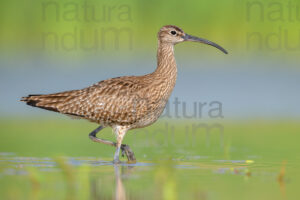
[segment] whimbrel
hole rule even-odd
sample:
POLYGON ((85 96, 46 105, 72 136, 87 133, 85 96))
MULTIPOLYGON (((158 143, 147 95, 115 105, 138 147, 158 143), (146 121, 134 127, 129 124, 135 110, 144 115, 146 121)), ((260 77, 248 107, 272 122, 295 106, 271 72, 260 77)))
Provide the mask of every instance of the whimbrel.
POLYGON ((175 85, 177 74, 177 68, 174 56, 174 45, 186 41, 198 42, 210 45, 217 48, 226 54, 228 53, 224 48, 208 40, 186 34, 181 28, 172 25, 162 26, 158 33, 157 67, 154 72, 141 76, 126 76, 113 78, 101 81, 89 87, 82 89, 42 95, 30 95, 21 99, 29 105, 32 106, 84 119, 100 124, 100 126, 88 135, 93 141, 110 145, 116 147, 113 163, 118 163, 120 150, 123 156, 125 152, 129 161, 135 161, 135 157, 128 145, 122 144, 122 141, 127 131, 131 129, 146 127, 154 123, 162 113, 167 102, 175 85), (116 143, 96 137, 96 134, 105 127, 112 127, 116 136, 116 143))

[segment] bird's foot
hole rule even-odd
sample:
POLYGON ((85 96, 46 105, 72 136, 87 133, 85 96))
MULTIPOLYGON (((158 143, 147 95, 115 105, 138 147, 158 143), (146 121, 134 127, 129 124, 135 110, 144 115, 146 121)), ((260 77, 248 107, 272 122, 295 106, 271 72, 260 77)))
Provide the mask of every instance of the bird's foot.
POLYGON ((112 160, 113 164, 120 164, 122 162, 118 159, 120 158, 114 158, 113 162, 112 160))
POLYGON ((130 148, 129 145, 123 144, 121 146, 122 157, 124 157, 125 154, 128 160, 128 163, 136 163, 136 159, 134 153, 130 148))

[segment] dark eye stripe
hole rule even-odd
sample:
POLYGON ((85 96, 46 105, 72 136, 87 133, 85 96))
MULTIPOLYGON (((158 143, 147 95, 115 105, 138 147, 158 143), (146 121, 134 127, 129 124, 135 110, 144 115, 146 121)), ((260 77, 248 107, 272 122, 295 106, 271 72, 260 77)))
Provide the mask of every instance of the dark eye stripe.
POLYGON ((173 35, 176 35, 176 31, 171 31, 172 36, 173 35))

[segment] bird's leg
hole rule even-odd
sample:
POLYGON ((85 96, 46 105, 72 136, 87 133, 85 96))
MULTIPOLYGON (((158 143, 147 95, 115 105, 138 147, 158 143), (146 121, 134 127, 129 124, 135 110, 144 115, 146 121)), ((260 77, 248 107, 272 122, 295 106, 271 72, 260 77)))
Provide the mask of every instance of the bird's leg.
MULTIPOLYGON (((120 151, 122 143, 122 141, 126 133, 126 130, 122 130, 121 128, 116 128, 115 131, 117 141, 116 146, 116 151, 115 153, 113 162, 116 163, 120 163, 119 156, 120 151)), ((122 151, 123 153, 123 150, 122 151)))
POLYGON ((97 133, 104 128, 103 126, 99 126, 98 128, 93 131, 89 134, 89 138, 95 142, 106 144, 112 146, 116 146, 116 143, 112 142, 107 140, 101 139, 97 137, 96 136, 97 133))
MULTIPOLYGON (((98 138, 97 136, 96 138, 96 134, 104 128, 103 126, 99 126, 98 128, 93 131, 89 134, 90 139, 94 141, 95 142, 106 144, 112 146, 117 147, 117 143, 110 141, 98 138)), ((133 152, 128 145, 119 143, 121 144, 120 145, 118 152, 120 152, 120 148, 122 152, 122 156, 124 156, 124 153, 127 156, 128 162, 133 163, 137 162, 133 152)), ((119 153, 116 152, 115 155, 117 154, 119 158, 119 153)), ((118 131, 115 131, 118 136, 118 131)))

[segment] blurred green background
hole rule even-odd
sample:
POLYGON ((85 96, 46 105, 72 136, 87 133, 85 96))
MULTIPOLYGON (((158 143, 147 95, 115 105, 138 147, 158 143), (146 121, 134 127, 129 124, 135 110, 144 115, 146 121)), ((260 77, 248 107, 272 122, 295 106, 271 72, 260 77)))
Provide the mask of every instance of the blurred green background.
MULTIPOLYGON (((125 199, 203 199, 297 199, 299 183, 298 169, 300 164, 299 145, 300 92, 300 71, 298 59, 300 50, 300 3, 296 0, 285 1, 281 0, 174 1, 100 0, 96 1, 42 0, 5 0, 0 3, 0 184, 0 199, 125 199), (183 29, 186 33, 208 39, 224 47, 230 53, 226 55, 209 46, 193 43, 176 44, 175 52, 178 69, 178 80, 165 112, 157 123, 144 129, 129 131, 124 142, 132 147, 139 162, 131 166, 124 165, 116 169, 110 164, 114 149, 90 141, 87 134, 98 126, 85 121, 74 120, 58 114, 30 107, 19 101, 22 96, 83 88, 104 79, 126 75, 140 75, 152 72, 156 66, 157 31, 166 24, 173 24, 183 29)), ((115 139, 108 127, 103 132, 103 138, 115 139)))
MULTIPOLYGON (((91 0, 85 1, 80 0, 70 1, 1 1, 1 50, 15 54, 17 50, 28 53, 32 51, 46 53, 72 53, 88 55, 102 55, 110 51, 121 50, 128 54, 133 56, 137 53, 146 54, 153 51, 156 46, 156 34, 161 25, 172 24, 179 26, 189 33, 199 35, 215 41, 223 45, 236 56, 243 56, 247 57, 264 53, 265 56, 278 55, 291 58, 296 57, 299 50, 299 31, 296 26, 299 22, 298 2, 293 0, 287 1, 280 0, 274 1, 244 1, 231 0, 225 1, 188 1, 183 2, 159 1, 124 1, 118 0, 110 1, 106 0, 96 1, 91 0), (116 48, 114 39, 118 40, 116 48)), ((186 52, 192 49, 186 45, 182 45, 178 51, 186 52)), ((213 54, 214 50, 207 48, 202 54, 207 51, 213 54)), ((194 54, 199 55, 199 51, 194 54)))

